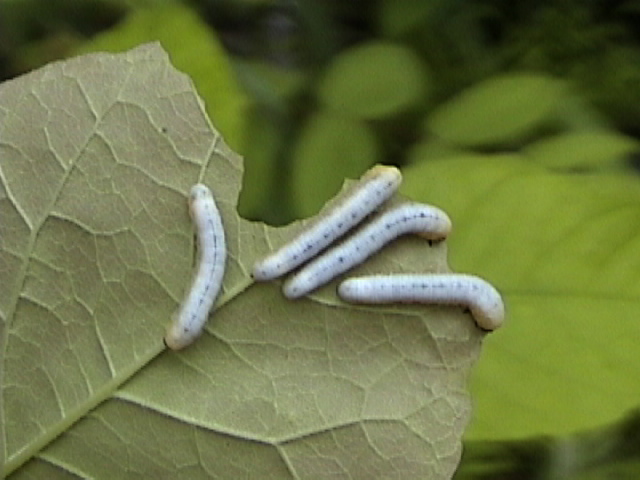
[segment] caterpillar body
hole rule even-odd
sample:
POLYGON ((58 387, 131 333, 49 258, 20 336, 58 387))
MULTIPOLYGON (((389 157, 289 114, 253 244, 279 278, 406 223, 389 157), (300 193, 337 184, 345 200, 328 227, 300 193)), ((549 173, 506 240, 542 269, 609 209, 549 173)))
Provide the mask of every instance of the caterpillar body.
POLYGON ((182 349, 190 344, 201 334, 211 309, 220 291, 224 274, 226 258, 226 248, 224 231, 220 215, 209 188, 202 184, 196 184, 191 189, 189 199, 190 215, 197 231, 199 259, 192 285, 180 307, 173 316, 173 320, 167 331, 164 339, 167 346, 174 350, 182 349))
POLYGON ((433 206, 416 203, 406 203, 395 207, 379 214, 357 232, 337 246, 332 248, 315 259, 286 281, 283 287, 283 294, 289 298, 297 298, 310 292, 330 281, 337 276, 361 263, 388 243, 399 236, 410 233, 416 233, 430 240, 440 240, 447 237, 451 230, 451 221, 445 212, 433 206))
POLYGON ((461 274, 400 274, 398 275, 380 275, 356 277, 345 280, 338 286, 338 294, 343 300, 354 303, 377 304, 383 304, 399 302, 406 303, 426 303, 463 305, 469 308, 478 326, 485 330, 494 330, 503 324, 505 311, 502 298, 498 291, 488 282, 476 276, 461 274))
POLYGON ((291 271, 317 254, 360 222, 396 192, 401 182, 401 173, 396 167, 377 165, 365 173, 353 187, 347 190, 343 195, 326 213, 314 221, 295 238, 254 265, 252 275, 255 280, 266 281, 279 277, 291 271))

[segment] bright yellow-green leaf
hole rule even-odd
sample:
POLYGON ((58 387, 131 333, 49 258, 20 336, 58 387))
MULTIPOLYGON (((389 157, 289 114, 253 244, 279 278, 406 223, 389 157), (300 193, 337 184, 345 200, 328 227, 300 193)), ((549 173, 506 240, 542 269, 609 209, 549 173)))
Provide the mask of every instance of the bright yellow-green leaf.
POLYGON ((404 194, 443 207, 452 217, 453 231, 449 239, 452 265, 456 270, 477 273, 497 285, 505 295, 507 310, 506 325, 487 340, 482 360, 473 375, 472 392, 476 408, 468 438, 509 438, 548 434, 562 434, 610 423, 638 404, 640 396, 640 358, 637 347, 640 330, 640 180, 633 175, 552 173, 522 157, 514 155, 459 155, 436 160, 432 158, 405 170, 404 194))
POLYGON ((349 49, 338 56, 329 66, 318 87, 318 96, 325 105, 335 110, 363 119, 376 119, 388 117, 420 106, 425 99, 429 89, 430 80, 428 71, 420 58, 408 48, 397 44, 381 42, 369 42, 349 49))
POLYGON ((429 132, 436 135, 442 139, 458 145, 471 147, 507 144, 517 141, 534 132, 554 117, 554 112, 566 90, 564 83, 551 77, 536 74, 520 73, 511 73, 488 79, 468 89, 439 107, 427 117, 425 126, 429 132))
POLYGON ((309 119, 299 135, 292 159, 292 180, 293 202, 299 216, 309 216, 316 212, 326 201, 337 193, 345 177, 350 178, 358 177, 370 166, 376 163, 379 156, 377 141, 367 124, 358 120, 354 120, 328 111, 320 111, 309 119))
MULTIPOLYGON (((189 78, 175 70, 157 43, 117 55, 95 54, 53 64, 0 86, 0 286, 2 396, 0 429, 2 473, 18 478, 241 478, 450 478, 459 460, 462 433, 469 419, 471 403, 466 390, 467 377, 479 354, 483 335, 463 309, 451 307, 351 307, 337 300, 334 283, 306 300, 288 301, 281 294, 278 282, 253 286, 248 272, 256 259, 298 232, 300 223, 279 230, 243 220, 235 212, 242 176, 242 163, 212 127, 189 78), (161 337, 190 280, 194 245, 186 198, 191 185, 200 180, 211 187, 222 214, 229 254, 222 295, 202 337, 181 353, 165 350, 161 337)), ((358 271, 446 271, 446 243, 432 246, 418 238, 407 238, 392 245, 358 271)))
MULTIPOLYGON (((134 11, 120 24, 87 42, 77 53, 84 53, 105 51, 110 52, 121 52, 147 42, 158 41, 169 52, 172 62, 179 69, 189 74, 205 103, 208 114, 220 130, 231 147, 239 149, 244 145, 246 130, 246 111, 249 101, 239 86, 228 58, 214 31, 191 10, 181 3, 172 3, 134 11)), ((176 111, 175 115, 180 116, 181 112, 176 111)), ((150 78, 150 83, 158 80, 150 78)))

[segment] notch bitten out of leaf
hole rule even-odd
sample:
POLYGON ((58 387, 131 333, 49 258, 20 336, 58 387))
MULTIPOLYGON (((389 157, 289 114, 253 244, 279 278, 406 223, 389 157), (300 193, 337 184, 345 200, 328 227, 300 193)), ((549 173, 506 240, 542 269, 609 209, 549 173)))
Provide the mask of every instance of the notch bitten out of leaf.
MULTIPOLYGON (((478 356, 483 334, 461 310, 438 306, 394 306, 362 309, 346 305, 333 292, 291 302, 270 283, 250 284, 252 263, 299 233, 302 223, 278 229, 244 220, 235 212, 243 170, 241 159, 228 148, 210 122, 188 76, 175 70, 159 44, 147 44, 121 54, 94 54, 55 63, 0 85, 0 206, 3 220, 0 224, 2 353, 2 475, 53 477, 70 472, 91 478, 180 477, 188 464, 188 478, 224 477, 289 478, 329 478, 338 467, 345 477, 450 479, 460 459, 461 439, 471 411, 466 379, 478 356), (190 279, 194 245, 185 199, 192 184, 207 184, 215 194, 227 241, 227 266, 214 317, 196 343, 182 353, 167 352, 161 336, 190 279)), ((408 237, 393 243, 358 269, 358 273, 416 271, 447 272, 445 241, 426 248, 424 240, 408 237)))

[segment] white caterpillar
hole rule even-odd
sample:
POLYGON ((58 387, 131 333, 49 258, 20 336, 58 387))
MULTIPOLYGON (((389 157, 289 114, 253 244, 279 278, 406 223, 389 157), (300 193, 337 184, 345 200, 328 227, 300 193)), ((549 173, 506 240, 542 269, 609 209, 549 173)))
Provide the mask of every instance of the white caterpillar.
POLYGON ((388 243, 399 236, 410 233, 416 233, 430 240, 439 240, 445 238, 451 232, 451 221, 444 211, 432 206, 416 203, 405 203, 381 213, 358 231, 338 245, 315 259, 286 281, 283 287, 283 294, 289 298, 298 298, 323 285, 342 273, 361 263, 388 243))
POLYGON ((395 167, 378 165, 367 171, 353 187, 349 189, 337 203, 330 208, 328 212, 309 225, 297 237, 254 265, 252 276, 255 280, 262 281, 274 279, 287 273, 314 256, 359 223, 393 194, 401 184, 401 172, 395 167))
POLYGON ((226 255, 225 237, 220 215, 209 188, 202 184, 196 184, 191 188, 189 200, 191 217, 197 230, 199 258, 197 270, 190 289, 180 307, 173 316, 173 322, 169 327, 165 336, 165 345, 174 350, 182 349, 192 343, 201 333, 210 311, 220 290, 225 269, 226 255))
POLYGON ((399 302, 414 303, 459 304, 469 308, 479 327, 485 330, 494 330, 501 326, 504 320, 504 305, 500 294, 491 284, 480 278, 472 275, 456 274, 405 274, 401 275, 382 275, 366 276, 347 279, 338 286, 338 294, 345 301, 356 303, 381 304, 399 302))

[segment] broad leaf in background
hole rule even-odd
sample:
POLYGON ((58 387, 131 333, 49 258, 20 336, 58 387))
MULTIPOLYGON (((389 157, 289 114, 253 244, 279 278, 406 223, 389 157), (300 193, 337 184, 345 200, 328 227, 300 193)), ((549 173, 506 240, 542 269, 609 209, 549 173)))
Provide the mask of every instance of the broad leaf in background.
POLYGON ((409 48, 399 44, 384 42, 368 42, 348 49, 336 57, 329 66, 320 81, 317 94, 320 101, 325 107, 359 119, 377 119, 388 118, 421 106, 428 95, 430 76, 426 66, 419 56, 409 48))
POLYGON ((567 86, 565 82, 546 75, 523 73, 510 73, 490 78, 467 89, 429 114, 425 121, 424 126, 427 133, 459 146, 472 147, 484 147, 514 143, 533 135, 539 127, 549 127, 557 118, 559 107, 567 96, 567 86))
MULTIPOLYGON (((489 338, 480 363, 471 378, 475 409, 468 439, 502 439, 553 434, 565 434, 613 422, 638 405, 640 394, 640 359, 637 346, 640 330, 640 179, 630 172, 582 173, 552 172, 523 155, 444 154, 439 160, 430 155, 425 162, 415 155, 413 167, 406 169, 402 192, 414 198, 433 202, 446 210, 452 218, 454 229, 448 241, 456 254, 452 261, 454 269, 481 274, 499 287, 506 298, 508 321, 505 327, 489 338)), ((592 158, 586 158, 586 168, 594 162, 592 158)), ((562 164, 549 159, 546 164, 562 164)))
MULTIPOLYGON (((309 299, 286 301, 276 283, 251 286, 248 272, 255 259, 296 233, 300 224, 277 230, 242 220, 235 212, 243 165, 211 126, 189 78, 174 69, 157 43, 117 55, 95 54, 51 65, 0 86, 0 230, 2 411, 3 473, 15 478, 214 478, 450 478, 459 460, 462 434, 471 412, 465 383, 478 356, 483 336, 466 312, 452 307, 354 308, 338 301, 332 284, 309 299), (191 185, 199 180, 211 187, 222 214, 229 254, 222 296, 202 338, 182 353, 165 350, 162 339, 167 322, 189 284, 194 242, 185 199, 191 185)), ((417 238, 406 238, 387 249, 359 271, 447 271, 445 243, 432 246, 417 238)))
POLYGON ((603 130, 587 131, 570 132, 540 140, 526 147, 523 151, 528 157, 543 165, 556 169, 566 169, 583 170, 616 166, 618 168, 627 166, 627 156, 639 150, 640 142, 630 137, 613 131, 603 130))

